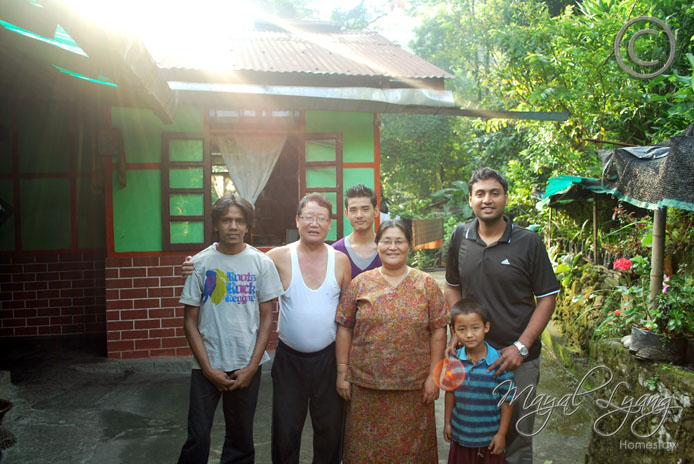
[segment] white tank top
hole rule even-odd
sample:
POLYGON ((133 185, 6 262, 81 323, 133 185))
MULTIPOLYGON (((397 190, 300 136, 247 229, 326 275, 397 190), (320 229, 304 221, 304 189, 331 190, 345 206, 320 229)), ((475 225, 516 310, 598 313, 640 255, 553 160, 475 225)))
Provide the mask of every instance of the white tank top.
POLYGON ((332 247, 325 245, 328 251, 327 267, 324 280, 321 286, 315 290, 309 288, 305 283, 300 269, 296 247, 298 242, 293 242, 289 247, 292 268, 291 281, 286 291, 280 298, 280 309, 278 327, 279 339, 294 350, 307 353, 317 352, 326 347, 335 341, 337 326, 335 320, 336 312, 341 290, 335 278, 335 251, 332 247))

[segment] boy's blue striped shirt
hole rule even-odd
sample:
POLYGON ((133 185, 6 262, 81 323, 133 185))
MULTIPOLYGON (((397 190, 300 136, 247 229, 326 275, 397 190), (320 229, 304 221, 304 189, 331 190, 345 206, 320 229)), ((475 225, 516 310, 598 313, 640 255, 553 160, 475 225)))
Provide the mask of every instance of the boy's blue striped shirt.
POLYGON ((464 347, 457 351, 457 356, 464 365, 466 375, 463 383, 454 393, 456 399, 451 421, 451 434, 454 441, 463 446, 475 448, 488 446, 498 430, 500 421, 500 402, 508 392, 505 401, 512 401, 512 393, 508 393, 513 384, 513 373, 505 370, 497 379, 493 377, 495 371, 487 372, 487 368, 501 356, 498 351, 484 342, 487 347, 487 356, 474 365, 466 356, 464 347), (492 391, 501 384, 496 393, 492 391))

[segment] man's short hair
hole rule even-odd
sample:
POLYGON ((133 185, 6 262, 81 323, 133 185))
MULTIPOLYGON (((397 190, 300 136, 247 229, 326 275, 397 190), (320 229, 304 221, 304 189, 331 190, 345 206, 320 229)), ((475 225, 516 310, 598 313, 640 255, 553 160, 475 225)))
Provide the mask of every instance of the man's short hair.
POLYGON ((412 247, 412 238, 410 228, 403 222, 399 220, 384 220, 380 225, 376 233, 375 240, 376 243, 379 243, 380 239, 387 229, 394 227, 399 228, 404 234, 410 248, 412 247))
POLYGON ((253 227, 255 218, 254 209, 253 205, 245 199, 239 196, 232 194, 226 194, 218 199, 213 206, 211 214, 213 225, 216 225, 221 218, 226 212, 229 207, 234 206, 238 207, 241 210, 249 229, 253 227))
POLYGON ((468 185, 468 189, 469 195, 472 195, 473 186, 476 182, 489 179, 491 178, 496 180, 502 185, 505 194, 507 194, 508 188, 508 183, 504 176, 492 169, 487 167, 482 167, 473 172, 469 181, 468 185))
POLYGON ((316 192, 308 193, 300 200, 297 210, 297 216, 301 216, 302 211, 305 206, 310 202, 317 203, 319 206, 327 208, 329 212, 329 217, 333 216, 332 215, 332 205, 330 201, 323 195, 316 192))
POLYGON ((349 188, 345 193, 345 208, 348 208, 348 200, 355 198, 361 198, 365 197, 369 198, 374 208, 376 208, 377 204, 377 197, 374 191, 368 187, 363 184, 359 184, 349 188))
POLYGON ((450 310, 451 325, 455 325, 455 319, 458 315, 469 314, 477 314, 481 317, 484 324, 486 324, 489 320, 487 308, 480 303, 476 299, 470 298, 463 298, 456 303, 450 310))

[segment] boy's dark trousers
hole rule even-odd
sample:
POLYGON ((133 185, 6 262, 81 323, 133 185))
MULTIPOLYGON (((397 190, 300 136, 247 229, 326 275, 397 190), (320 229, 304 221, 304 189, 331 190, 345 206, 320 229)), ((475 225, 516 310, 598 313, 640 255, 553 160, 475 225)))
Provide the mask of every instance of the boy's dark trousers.
POLYGON ((226 427, 226 434, 221 459, 222 464, 253 463, 255 455, 253 436, 253 423, 260 384, 262 367, 260 365, 251 382, 246 388, 229 391, 220 392, 215 385, 204 377, 200 369, 193 369, 191 375, 189 412, 188 417, 188 437, 181 451, 178 464, 195 464, 208 462, 210 443, 210 434, 216 408, 221 395, 226 427))

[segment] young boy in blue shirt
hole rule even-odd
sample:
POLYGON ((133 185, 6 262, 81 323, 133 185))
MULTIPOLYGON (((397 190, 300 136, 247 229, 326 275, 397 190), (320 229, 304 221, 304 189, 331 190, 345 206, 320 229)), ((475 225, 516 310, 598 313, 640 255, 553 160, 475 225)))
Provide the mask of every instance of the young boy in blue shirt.
POLYGON ((494 378, 495 371, 487 372, 488 367, 500 356, 499 352, 485 341, 485 335, 490 329, 487 310, 475 300, 466 298, 455 304, 451 310, 451 327, 453 334, 463 346, 456 353, 456 357, 463 363, 466 375, 463 384, 455 391, 446 393, 445 400, 444 439, 451 443, 448 464, 506 464, 505 453, 506 436, 512 415, 512 397, 513 375, 509 370, 494 378))

